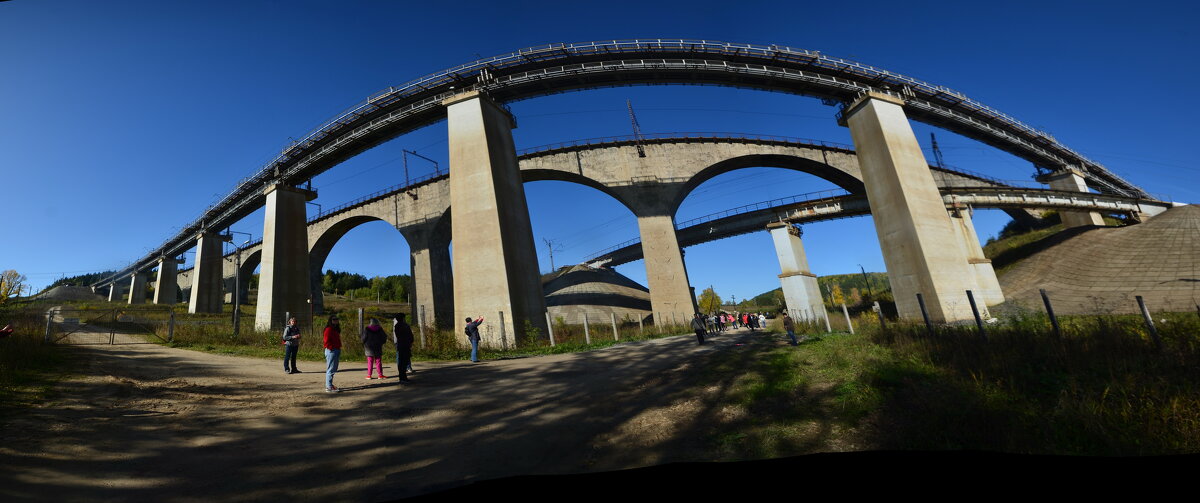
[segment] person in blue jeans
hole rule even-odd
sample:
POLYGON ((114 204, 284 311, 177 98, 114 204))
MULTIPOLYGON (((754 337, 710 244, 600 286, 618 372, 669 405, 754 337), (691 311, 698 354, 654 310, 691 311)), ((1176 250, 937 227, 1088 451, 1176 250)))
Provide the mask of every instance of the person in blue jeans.
POLYGON ((342 391, 333 384, 333 378, 338 370, 341 350, 340 325, 339 319, 335 316, 331 316, 323 331, 323 345, 325 349, 325 353, 327 366, 325 391, 334 393, 342 391))
POLYGON ((481 316, 477 319, 473 321, 469 317, 465 319, 467 323, 465 330, 467 336, 472 346, 472 349, 470 359, 473 362, 478 362, 478 348, 480 337, 478 330, 478 327, 485 318, 481 316))
POLYGON ((285 372, 289 374, 300 373, 296 365, 297 354, 301 336, 296 317, 291 317, 283 332, 282 338, 285 346, 285 352, 283 365, 285 372))

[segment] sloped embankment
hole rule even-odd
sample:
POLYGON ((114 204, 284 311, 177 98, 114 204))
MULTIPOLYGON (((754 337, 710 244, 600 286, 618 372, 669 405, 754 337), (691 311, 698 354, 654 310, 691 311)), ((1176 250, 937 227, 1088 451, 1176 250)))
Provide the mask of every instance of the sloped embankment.
POLYGON ((1142 295, 1152 310, 1192 311, 1200 301, 1200 206, 1190 205, 1174 208, 1141 224, 1116 228, 1096 228, 1070 236, 1011 266, 999 278, 1008 305, 1016 304, 1041 309, 1039 287, 1047 290, 1056 312, 1066 314, 1103 313, 1137 313, 1136 295, 1142 295))

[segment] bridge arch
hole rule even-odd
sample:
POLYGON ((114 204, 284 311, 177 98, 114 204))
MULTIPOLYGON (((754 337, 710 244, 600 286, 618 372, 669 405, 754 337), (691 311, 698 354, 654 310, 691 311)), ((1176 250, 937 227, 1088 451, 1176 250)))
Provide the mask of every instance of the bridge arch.
POLYGON ((671 214, 675 214, 691 192, 708 181, 724 174, 743 169, 754 168, 778 168, 802 172, 830 182, 852 194, 864 194, 865 190, 856 165, 852 170, 795 155, 777 154, 748 154, 729 158, 717 162, 702 169, 684 183, 680 188, 673 204, 671 214))

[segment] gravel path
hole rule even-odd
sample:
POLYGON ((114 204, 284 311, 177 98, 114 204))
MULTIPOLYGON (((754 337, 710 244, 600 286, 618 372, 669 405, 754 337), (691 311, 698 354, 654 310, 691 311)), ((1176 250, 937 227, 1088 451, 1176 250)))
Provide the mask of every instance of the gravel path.
POLYGON ((53 402, 24 412, 7 422, 0 433, 0 500, 154 500, 159 501, 288 500, 378 501, 422 494, 481 480, 516 475, 567 473, 620 469, 689 459, 703 425, 696 424, 703 405, 691 397, 696 375, 690 371, 704 355, 726 350, 751 337, 743 332, 709 338, 712 343, 699 347, 692 336, 678 336, 581 353, 483 362, 419 363, 411 384, 401 386, 388 366, 389 380, 364 380, 365 362, 343 362, 335 383, 346 392, 325 394, 323 364, 300 361, 303 374, 285 375, 280 361, 212 354, 164 347, 119 336, 116 345, 107 345, 108 334, 73 334, 81 362, 53 402))

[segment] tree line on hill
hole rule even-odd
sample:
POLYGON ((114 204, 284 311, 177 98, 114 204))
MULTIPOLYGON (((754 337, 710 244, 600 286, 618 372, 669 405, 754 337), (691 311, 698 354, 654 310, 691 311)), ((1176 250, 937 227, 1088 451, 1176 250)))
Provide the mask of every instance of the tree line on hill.
POLYGON ((331 294, 343 295, 357 299, 375 300, 395 302, 404 302, 409 301, 409 295, 412 290, 412 277, 408 275, 376 276, 371 278, 355 273, 330 270, 326 270, 322 280, 322 292, 331 294))
MULTIPOLYGON (((858 273, 831 275, 818 277, 818 282, 826 307, 830 309, 840 308, 841 304, 845 303, 851 311, 859 311, 869 309, 875 301, 879 301, 886 311, 894 311, 894 301, 889 281, 886 273, 873 272, 864 274, 858 273)), ((786 305, 781 287, 735 304, 737 308, 779 310, 786 305)), ((706 290, 702 297, 710 292, 706 290)), ((711 305, 712 299, 706 299, 711 305)))

